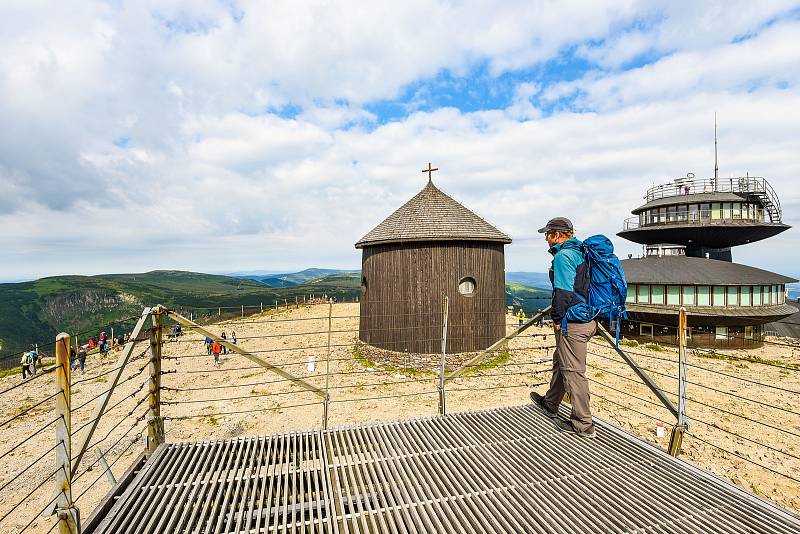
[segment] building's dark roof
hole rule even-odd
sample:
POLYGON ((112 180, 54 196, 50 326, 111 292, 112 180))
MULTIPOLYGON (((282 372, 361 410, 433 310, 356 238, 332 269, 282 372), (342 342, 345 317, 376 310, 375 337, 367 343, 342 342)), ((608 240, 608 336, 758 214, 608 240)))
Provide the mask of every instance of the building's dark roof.
MULTIPOLYGON (((797 310, 794 314, 775 322, 769 323, 764 325, 764 330, 765 334, 769 334, 773 333, 778 336, 783 337, 800 338, 800 310, 797 310)), ((800 303, 799 299, 794 301, 788 301, 786 302, 796 307, 800 307, 800 303)))
POLYGON ((783 284, 797 282, 795 279, 768 271, 745 265, 724 261, 684 256, 650 256, 639 258, 629 259, 621 261, 628 283, 707 285, 754 285, 783 284))
POLYGON ((790 226, 782 223, 761 222, 742 220, 713 220, 700 223, 693 223, 689 222, 642 226, 635 228, 621 231, 617 235, 625 239, 642 244, 671 243, 687 246, 694 245, 700 245, 713 248, 722 248, 741 245, 769 238, 791 228, 790 226))
POLYGON ((656 199, 638 207, 631 212, 636 215, 644 210, 664 206, 699 203, 722 202, 740 202, 746 200, 751 196, 753 201, 758 201, 757 197, 743 193, 740 194, 728 192, 715 192, 710 193, 694 193, 686 195, 677 195, 656 199))
POLYGON ((355 244, 356 248, 372 245, 401 242, 434 241, 485 241, 505 243, 511 243, 510 237, 444 193, 430 182, 422 190, 363 237, 355 244))

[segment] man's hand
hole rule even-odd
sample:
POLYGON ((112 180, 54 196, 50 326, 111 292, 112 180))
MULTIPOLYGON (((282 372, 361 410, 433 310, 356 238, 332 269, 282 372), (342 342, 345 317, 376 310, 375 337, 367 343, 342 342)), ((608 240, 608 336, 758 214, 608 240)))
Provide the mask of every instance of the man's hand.
POLYGON ((554 324, 554 328, 556 331, 560 331, 561 329, 561 325, 559 324, 554 324))

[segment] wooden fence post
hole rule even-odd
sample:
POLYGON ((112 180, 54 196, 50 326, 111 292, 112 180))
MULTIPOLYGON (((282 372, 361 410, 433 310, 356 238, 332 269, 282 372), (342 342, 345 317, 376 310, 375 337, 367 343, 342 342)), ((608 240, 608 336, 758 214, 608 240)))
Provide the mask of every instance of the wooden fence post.
POLYGON ((60 333, 56 338, 56 385, 58 394, 56 398, 56 434, 57 446, 55 450, 57 471, 55 475, 56 489, 58 493, 56 503, 56 512, 58 519, 59 534, 77 534, 79 530, 79 513, 72 500, 71 485, 72 476, 71 467, 71 398, 70 383, 71 379, 70 350, 70 336, 66 333, 60 333))
POLYGON ((244 318, 244 305, 241 305, 241 318, 244 318))
POLYGON ((325 388, 325 395, 323 407, 323 429, 327 431, 328 423, 328 414, 330 401, 329 388, 330 367, 331 345, 332 321, 332 303, 329 303, 328 319, 327 340, 326 365, 325 388))
POLYGON ((443 325, 441 341, 441 347, 440 370, 439 383, 438 387, 439 391, 439 400, 438 407, 439 415, 446 415, 445 381, 446 346, 447 338, 448 315, 449 307, 448 298, 445 295, 443 305, 443 325))
POLYGON ((160 412, 161 368, 161 356, 163 329, 162 321, 164 312, 164 308, 160 306, 153 310, 152 317, 152 327, 150 331, 150 350, 148 394, 147 435, 146 447, 148 455, 153 453, 159 444, 164 443, 164 427, 160 412))
POLYGON ((679 311, 678 330, 678 340, 679 344, 678 357, 678 397, 677 422, 672 431, 668 450, 670 454, 677 457, 681 451, 683 435, 688 428, 688 421, 685 414, 686 408, 686 341, 687 323, 686 310, 682 306, 679 311))

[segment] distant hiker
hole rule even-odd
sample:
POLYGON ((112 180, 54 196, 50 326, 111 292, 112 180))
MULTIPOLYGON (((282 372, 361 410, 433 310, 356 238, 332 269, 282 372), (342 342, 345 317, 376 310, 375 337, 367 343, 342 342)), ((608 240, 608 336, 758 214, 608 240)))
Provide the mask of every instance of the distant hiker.
POLYGON ((518 321, 518 325, 521 327, 524 323, 526 318, 526 314, 522 308, 520 308, 517 315, 518 321))
MULTIPOLYGON (((221 344, 222 350, 222 354, 227 354, 227 347, 223 344, 221 344)), ((223 331, 221 334, 221 339, 227 341, 226 333, 223 331)))
POLYGON ((209 337, 207 336, 204 341, 208 355, 212 355, 212 350, 213 340, 209 337))
POLYGON ((93 350, 95 348, 96 344, 94 336, 93 336, 89 338, 88 342, 89 350, 93 350))
POLYGON ((76 352, 74 347, 70 345, 70 351, 69 349, 70 355, 70 369, 74 369, 76 365, 76 352))
POLYGON ((595 429, 592 420, 588 382, 585 375, 586 367, 587 344, 597 329, 597 323, 593 318, 587 321, 580 317, 575 306, 586 302, 590 283, 587 260, 580 241, 574 237, 573 225, 569 219, 557 216, 537 231, 544 233, 553 260, 549 273, 553 290, 551 315, 555 332, 556 346, 553 356, 552 375, 549 388, 544 396, 532 391, 530 397, 555 423, 559 430, 575 432, 578 436, 591 438, 595 437, 595 429), (572 409, 569 422, 558 418, 558 408, 566 391, 569 395, 572 409))
POLYGON ((35 375, 35 351, 29 351, 24 353, 23 354, 20 362, 21 366, 22 376, 23 380, 25 380, 29 374, 31 376, 35 375))
POLYGON ((86 353, 85 347, 81 346, 78 351, 77 356, 78 365, 79 365, 81 373, 84 373, 85 369, 86 353))
POLYGON ((220 343, 216 341, 214 341, 212 346, 212 350, 214 357, 214 362, 216 366, 219 366, 220 361, 219 360, 220 354, 222 350, 222 347, 220 343))
POLYGON ((234 331, 231 332, 230 343, 231 343, 235 345, 237 342, 237 340, 236 335, 234 331))

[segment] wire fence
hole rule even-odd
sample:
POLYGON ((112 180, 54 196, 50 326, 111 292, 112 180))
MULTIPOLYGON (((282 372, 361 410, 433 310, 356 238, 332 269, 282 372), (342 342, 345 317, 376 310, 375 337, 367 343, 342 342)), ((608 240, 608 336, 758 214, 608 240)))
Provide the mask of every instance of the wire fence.
MULTIPOLYGON (((359 303, 301 305, 255 312, 208 324, 181 322, 177 316, 160 315, 163 336, 160 343, 148 322, 124 359, 127 346, 109 355, 91 354, 82 373, 77 365, 69 385, 69 451, 65 451, 73 465, 70 497, 86 519, 124 471, 137 464, 156 439, 178 441, 344 425, 527 403, 529 389, 545 390, 549 381, 556 338, 550 324, 532 327, 485 352, 449 353, 446 346, 469 332, 464 329, 442 333, 442 325, 467 324, 468 312, 454 312, 445 319, 440 306, 423 314, 439 331, 404 326, 415 314, 403 314, 388 328, 403 335, 377 346, 362 341, 373 329, 363 329, 359 303), (408 350, 433 341, 445 348, 435 353, 408 350), (445 384, 441 377, 456 370, 464 373, 445 384), (158 400, 158 412, 154 416, 152 400, 158 400), (158 353, 158 368, 154 371, 153 355, 158 353), (272 372, 277 367, 290 377, 272 372)), ((757 354, 695 347, 686 353, 686 415, 690 422, 681 448, 686 456, 753 491, 795 510, 800 509, 800 449, 800 371, 793 343, 775 341, 757 354)), ((56 526, 51 512, 66 496, 56 491, 56 481, 65 470, 53 463, 58 451, 68 447, 55 433, 64 420, 55 410, 63 393, 56 388, 57 372, 19 382, 18 376, 4 379, 0 390, 0 531, 45 531, 56 526)), ((667 449, 676 418, 609 343, 597 336, 589 342, 585 376, 591 385, 593 412, 667 449)), ((622 341, 621 351, 655 382, 657 390, 677 405, 680 371, 675 348, 622 341)), ((513 336, 520 326, 517 318, 500 312, 470 315, 487 327, 499 327, 503 335, 513 336)), ((467 335, 484 348, 493 345, 499 338, 479 328, 467 335)))

